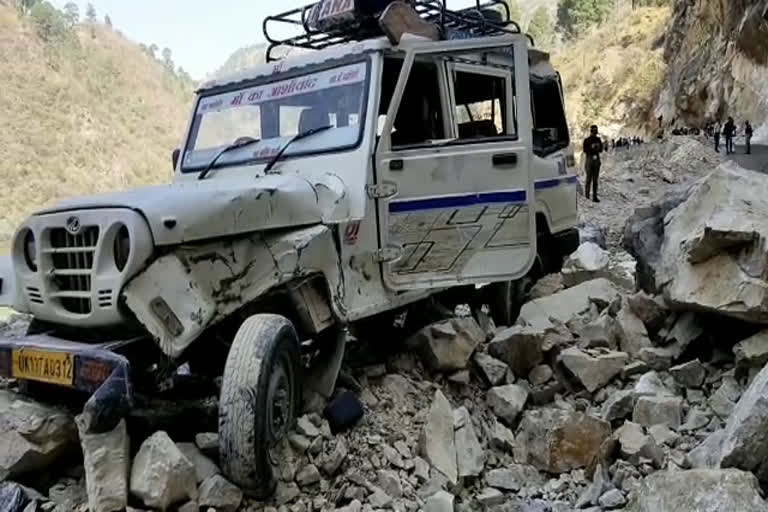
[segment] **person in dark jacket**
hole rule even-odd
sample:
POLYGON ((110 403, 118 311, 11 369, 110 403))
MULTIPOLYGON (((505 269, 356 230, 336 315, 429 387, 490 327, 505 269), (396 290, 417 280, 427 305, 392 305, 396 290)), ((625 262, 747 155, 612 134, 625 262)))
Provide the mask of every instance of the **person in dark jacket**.
POLYGON ((598 183, 601 164, 600 154, 604 151, 604 146, 602 141, 598 135, 598 126, 592 125, 590 131, 590 136, 585 139, 583 143, 583 151, 585 158, 586 181, 585 194, 586 198, 590 199, 590 185, 592 188, 592 200, 596 203, 600 202, 598 198, 598 183))
POLYGON ((736 130, 735 122, 732 117, 728 117, 728 119, 724 126, 723 132, 724 132, 726 144, 726 154, 734 154, 733 142, 733 138, 735 134, 736 130))
POLYGON ((744 130, 746 147, 746 154, 751 154, 751 141, 753 134, 753 129, 748 119, 745 124, 744 130))

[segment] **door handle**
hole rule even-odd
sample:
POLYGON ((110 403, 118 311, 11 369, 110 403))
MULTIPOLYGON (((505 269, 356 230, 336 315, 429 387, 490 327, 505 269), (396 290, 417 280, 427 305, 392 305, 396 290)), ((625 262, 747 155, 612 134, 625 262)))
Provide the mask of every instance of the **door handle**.
POLYGON ((516 153, 503 153, 501 154, 494 154, 492 157, 492 162, 494 167, 515 167, 518 162, 518 157, 516 153))

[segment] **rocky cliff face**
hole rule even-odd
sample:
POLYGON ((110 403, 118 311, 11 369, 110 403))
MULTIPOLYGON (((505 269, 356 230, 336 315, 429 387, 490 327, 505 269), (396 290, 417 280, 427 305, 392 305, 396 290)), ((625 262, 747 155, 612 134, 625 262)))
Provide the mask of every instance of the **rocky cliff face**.
POLYGON ((676 0, 672 17, 666 34, 664 55, 667 65, 667 75, 655 109, 656 116, 662 115, 668 127, 674 120, 676 124, 701 125, 708 120, 731 115, 740 122, 748 118, 757 126, 768 121, 768 0, 676 0))

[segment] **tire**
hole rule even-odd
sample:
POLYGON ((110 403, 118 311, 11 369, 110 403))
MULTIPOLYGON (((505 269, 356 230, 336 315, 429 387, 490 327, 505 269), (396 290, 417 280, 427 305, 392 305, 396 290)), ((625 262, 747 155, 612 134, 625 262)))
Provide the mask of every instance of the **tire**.
POLYGON ((273 494, 277 485, 277 472, 272 450, 294 425, 301 403, 299 342, 294 327, 286 318, 278 315, 261 314, 249 317, 241 326, 236 334, 225 364, 219 407, 219 447, 221 467, 225 475, 249 495, 263 500, 273 494))

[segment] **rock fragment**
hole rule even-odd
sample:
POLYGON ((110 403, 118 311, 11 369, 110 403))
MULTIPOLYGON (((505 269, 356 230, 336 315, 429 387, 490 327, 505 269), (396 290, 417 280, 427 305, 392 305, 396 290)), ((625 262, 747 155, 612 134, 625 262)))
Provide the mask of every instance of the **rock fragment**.
POLYGON ((510 425, 513 425, 519 415, 523 410, 528 399, 529 392, 524 388, 518 385, 511 384, 490 389, 487 394, 487 401, 488 405, 501 420, 510 425))
POLYGON ((218 512, 236 512, 240 506, 243 498, 243 493, 239 488, 228 481, 222 476, 218 474, 214 474, 208 478, 200 485, 198 502, 200 507, 212 507, 218 512))
POLYGON ((474 319, 471 317, 455 318, 433 324, 424 328, 407 341, 408 345, 419 352, 426 366, 435 371, 450 372, 465 369, 470 358, 478 345, 485 340, 485 334, 474 319))
POLYGON ((435 394, 427 416, 427 420, 423 429, 420 442, 422 456, 434 467, 453 483, 457 482, 458 473, 454 432, 454 425, 453 412, 449 402, 439 389, 435 394))
POLYGON ((515 375, 525 376, 532 369, 543 361, 543 351, 542 346, 546 337, 546 330, 522 326, 513 326, 497 333, 488 346, 488 350, 491 355, 507 364, 512 370, 515 375))
POLYGON ((496 386, 502 383, 506 378, 509 367, 503 362, 485 353, 478 352, 474 355, 473 360, 483 381, 488 385, 492 386, 496 386))
POLYGON ((130 443, 125 420, 121 420, 113 430, 98 434, 91 434, 86 431, 87 426, 78 415, 76 419, 83 455, 83 464, 85 472, 89 511, 95 512, 113 512, 125 510, 128 503, 128 481, 130 462, 130 443))
POLYGON ((195 467, 197 482, 201 483, 213 475, 221 473, 219 469, 214 462, 207 457, 192 443, 176 443, 179 449, 195 467))
POLYGON ((698 359, 693 360, 670 368, 670 372, 676 381, 682 386, 689 388, 700 388, 706 375, 706 370, 698 359))
POLYGON ((666 424, 673 428, 679 427, 681 423, 682 407, 682 398, 678 397, 660 396, 640 396, 637 400, 633 413, 633 422, 648 427, 658 424, 666 424))
POLYGON ((593 392, 601 388, 621 372, 628 359, 627 354, 622 352, 600 351, 583 351, 575 347, 571 347, 560 354, 561 361, 565 366, 584 386, 588 391, 593 392))
POLYGON ((455 430, 455 442, 457 459, 458 477, 472 477, 480 475, 485 467, 486 455, 475 432, 469 413, 466 408, 462 407, 455 412, 461 417, 460 420, 461 425, 455 430))

